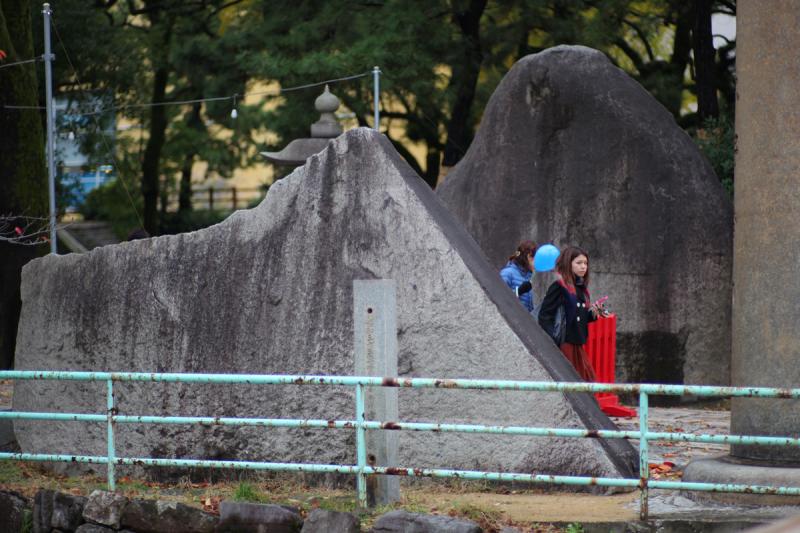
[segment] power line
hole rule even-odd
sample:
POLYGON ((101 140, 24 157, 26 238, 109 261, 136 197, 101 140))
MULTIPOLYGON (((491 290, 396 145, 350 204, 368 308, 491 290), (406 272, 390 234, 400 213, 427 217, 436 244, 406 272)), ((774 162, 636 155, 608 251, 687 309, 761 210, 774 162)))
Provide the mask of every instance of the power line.
MULTIPOLYGON (((121 182, 139 223, 140 227, 144 227, 144 222, 137 208, 127 184, 125 180, 122 176, 121 167, 114 152, 104 134, 101 134, 100 137, 108 153, 114 162, 114 165, 118 170, 117 174, 121 182)), ((50 19, 50 23, 55 32, 60 45, 67 61, 74 74, 76 81, 81 85, 78 73, 71 60, 53 18, 51 13, 50 19)), ((96 117, 92 117, 98 130, 102 132, 103 130, 96 117)))
MULTIPOLYGON (((67 113, 72 116, 88 116, 99 115, 111 112, 117 112, 125 109, 144 108, 173 105, 185 105, 199 103, 230 100, 231 101, 240 100, 247 97, 264 95, 277 96, 283 93, 293 91, 316 87, 338 82, 351 80, 369 76, 371 72, 363 73, 292 87, 278 89, 277 92, 273 90, 234 94, 230 96, 220 96, 197 99, 128 104, 120 106, 112 106, 93 111, 78 113, 67 113)), ((3 105, 2 107, 6 109, 38 109, 42 110, 47 109, 43 106, 25 106, 3 105)), ((77 73, 68 56, 66 57, 77 78, 77 73)), ((64 50, 63 41, 59 38, 59 42, 64 50)), ((55 34, 58 36, 57 29, 55 34)), ((53 26, 55 30, 55 24, 53 26)))
POLYGON ((10 105, 0 104, 0 107, 4 109, 27 109, 44 110, 47 108, 44 106, 20 106, 10 105))
POLYGON ((19 61, 11 63, 7 63, 0 65, 0 69, 8 68, 9 67, 32 63, 43 60, 43 56, 38 56, 31 59, 19 61))
POLYGON ((368 71, 367 72, 359 74, 324 81, 310 84, 287 88, 280 89, 280 93, 314 87, 337 82, 350 80, 370 76, 372 72, 368 71))
POLYGON ((94 111, 83 113, 73 113, 73 115, 84 116, 98 115, 114 111, 118 111, 130 108, 146 108, 159 106, 176 105, 184 105, 216 101, 222 101, 229 100, 234 102, 250 96, 258 96, 265 95, 278 96, 282 93, 315 87, 337 82, 350 80, 369 76, 371 72, 366 72, 359 74, 327 80, 293 87, 282 88, 277 91, 262 91, 239 94, 237 93, 230 96, 220 96, 196 99, 175 101, 168 101, 134 104, 128 104, 121 106, 113 106, 94 111))

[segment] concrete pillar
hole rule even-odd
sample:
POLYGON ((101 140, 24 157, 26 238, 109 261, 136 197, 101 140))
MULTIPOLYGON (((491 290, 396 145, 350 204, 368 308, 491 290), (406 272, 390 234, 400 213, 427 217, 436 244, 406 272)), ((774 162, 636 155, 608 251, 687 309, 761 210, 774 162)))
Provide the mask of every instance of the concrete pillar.
MULTIPOLYGON (((732 384, 737 386, 800 387, 800 210, 800 62, 797 57, 800 46, 800 0, 770 0, 768 8, 762 0, 740 0, 737 5, 737 94, 736 117, 737 148, 735 175, 734 281, 732 327, 732 384)), ((800 401, 756 399, 735 399, 732 404, 732 434, 798 436, 800 432, 800 401)), ((733 446, 731 456, 766 461, 775 464, 800 461, 800 448, 733 446)))
MULTIPOLYGON (((360 376, 397 377, 397 320, 395 284, 393 280, 353 280, 354 306, 354 341, 355 373, 360 376)), ((365 397, 365 417, 369 420, 398 422, 398 388, 367 387, 365 397)), ((371 431, 366 432, 367 462, 374 466, 398 466, 398 451, 397 432, 389 430, 371 431)), ((395 476, 372 476, 368 478, 367 495, 369 506, 384 505, 399 501, 399 479, 395 476)))

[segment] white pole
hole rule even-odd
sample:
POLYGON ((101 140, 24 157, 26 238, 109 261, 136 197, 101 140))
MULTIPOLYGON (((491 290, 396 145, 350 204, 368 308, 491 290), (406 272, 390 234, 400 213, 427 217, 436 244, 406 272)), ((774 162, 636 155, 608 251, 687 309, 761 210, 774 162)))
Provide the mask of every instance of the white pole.
POLYGON ((52 91, 52 61, 54 57, 51 53, 50 18, 51 12, 49 3, 44 3, 42 12, 44 16, 44 51, 46 96, 47 128, 47 148, 46 153, 47 157, 50 221, 50 249, 52 254, 57 254, 56 219, 55 180, 55 137, 54 133, 55 113, 52 91))
POLYGON ((374 66, 372 73, 373 73, 374 89, 374 124, 373 128, 377 131, 379 131, 380 121, 379 98, 380 92, 380 74, 381 72, 378 66, 374 66))

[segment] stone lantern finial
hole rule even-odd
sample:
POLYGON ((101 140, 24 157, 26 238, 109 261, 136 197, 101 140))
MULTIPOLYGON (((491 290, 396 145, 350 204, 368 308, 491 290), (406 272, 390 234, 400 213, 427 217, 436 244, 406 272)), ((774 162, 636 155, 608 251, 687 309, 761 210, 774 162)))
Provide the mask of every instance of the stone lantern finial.
POLYGON ((311 137, 293 140, 279 152, 260 152, 264 157, 273 163, 290 166, 298 166, 304 164, 307 158, 323 150, 331 139, 336 137, 343 133, 343 129, 337 120, 334 113, 339 107, 340 103, 338 98, 330 92, 327 83, 324 92, 315 99, 315 108, 320 114, 320 119, 311 125, 311 137))
POLYGON ((334 113, 339 107, 340 103, 338 98, 329 91, 329 87, 326 83, 324 91, 315 101, 315 108, 320 114, 320 120, 311 125, 311 134, 312 138, 332 138, 341 134, 343 129, 336 119, 334 113))

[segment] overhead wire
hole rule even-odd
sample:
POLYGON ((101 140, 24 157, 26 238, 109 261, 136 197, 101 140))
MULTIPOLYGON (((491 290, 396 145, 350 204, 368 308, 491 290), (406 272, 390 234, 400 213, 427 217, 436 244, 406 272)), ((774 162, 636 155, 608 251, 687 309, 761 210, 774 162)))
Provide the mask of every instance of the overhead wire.
MULTIPOLYGON (((372 72, 367 72, 326 80, 318 82, 274 90, 250 92, 241 94, 237 93, 229 96, 219 96, 185 100, 171 100, 158 102, 138 103, 127 104, 119 106, 111 106, 91 111, 77 113, 71 112, 70 116, 90 116, 103 114, 111 112, 117 112, 130 108, 147 108, 159 106, 180 105, 186 105, 198 103, 241 99, 252 96, 260 96, 264 95, 277 96, 283 93, 321 86, 328 84, 370 76, 372 72)), ((46 106, 26 106, 4 105, 4 109, 36 109, 45 110, 46 106)), ((68 56, 67 59, 77 78, 77 73, 68 56)), ((63 41, 58 37, 61 47, 66 51, 63 41)), ((53 28, 56 29, 55 22, 53 28)))
POLYGON ((32 63, 43 60, 43 56, 37 56, 37 57, 30 59, 18 61, 11 63, 6 63, 0 64, 0 69, 8 68, 9 67, 32 63))
MULTIPOLYGON (((184 105, 208 102, 231 100, 235 103, 237 99, 241 99, 251 96, 269 95, 278 96, 282 93, 316 87, 328 84, 371 76, 371 70, 361 73, 297 86, 282 88, 276 90, 260 91, 246 93, 187 100, 127 104, 123 106, 112 106, 98 110, 80 113, 69 113, 70 116, 83 116, 92 117, 98 130, 103 131, 96 117, 101 114, 118 111, 134 107, 139 109, 171 105, 184 105)), ((63 40, 60 35, 54 18, 51 14, 51 23, 62 50, 69 65, 72 70, 78 85, 82 85, 77 70, 72 62, 63 40)), ((120 178, 132 207, 141 226, 144 225, 127 184, 120 174, 120 178)), ((105 135, 99 135, 117 169, 121 168, 114 152, 108 143, 105 135)), ((3 105, 7 109, 47 109, 42 106, 17 106, 3 105)), ((27 62, 43 59, 42 56, 27 62)))
MULTIPOLYGON (((96 127, 101 134, 99 136, 107 151, 107 152, 114 162, 114 166, 118 169, 117 173, 136 216, 137 220, 143 229, 144 223, 126 182, 122 175, 121 167, 114 151, 111 147, 106 137, 103 133, 103 129, 96 117, 92 116, 96 127)), ((66 59, 69 65, 72 70, 78 85, 82 85, 78 74, 77 70, 71 60, 68 52, 59 32, 54 18, 51 14, 50 21, 60 45, 64 53, 66 59)))
MULTIPOLYGON (((367 77, 371 75, 371 70, 360 73, 326 80, 318 82, 283 88, 276 90, 258 91, 226 96, 219 96, 196 99, 128 104, 121 106, 111 106, 97 110, 77 113, 69 112, 69 116, 77 116, 92 117, 98 131, 104 130, 97 119, 98 115, 135 108, 140 109, 172 105, 186 105, 200 103, 231 100, 235 103, 237 99, 243 99, 250 96, 261 96, 265 95, 278 96, 283 93, 316 87, 334 83, 367 77)), ((78 72, 73 63, 58 30, 55 18, 51 15, 51 25, 61 48, 78 85, 82 85, 78 72)), ((139 223, 143 227, 143 220, 136 206, 126 180, 118 173, 121 182, 139 223)), ((121 166, 105 135, 100 135, 100 139, 109 155, 112 159, 116 168, 121 170, 121 166)), ((0 104, 0 108, 22 110, 33 109, 46 111, 46 106, 28 106, 0 104)), ((0 69, 44 60, 43 55, 31 59, 0 65, 0 69)))

